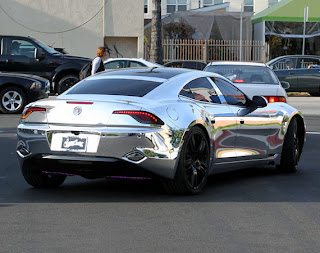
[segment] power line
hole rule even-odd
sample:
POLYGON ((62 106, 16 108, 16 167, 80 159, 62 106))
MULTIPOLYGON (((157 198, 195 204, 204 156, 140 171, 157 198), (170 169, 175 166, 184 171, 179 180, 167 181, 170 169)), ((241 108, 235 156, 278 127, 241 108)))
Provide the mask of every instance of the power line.
POLYGON ((5 11, 1 5, 0 4, 0 9, 14 22, 19 25, 31 31, 40 33, 49 34, 57 34, 69 32, 77 29, 83 26, 88 23, 96 17, 103 9, 108 1, 109 0, 105 0, 104 4, 102 6, 98 12, 88 20, 82 24, 73 28, 67 30, 51 32, 45 31, 36 30, 32 28, 26 26, 16 20, 12 17, 5 11))

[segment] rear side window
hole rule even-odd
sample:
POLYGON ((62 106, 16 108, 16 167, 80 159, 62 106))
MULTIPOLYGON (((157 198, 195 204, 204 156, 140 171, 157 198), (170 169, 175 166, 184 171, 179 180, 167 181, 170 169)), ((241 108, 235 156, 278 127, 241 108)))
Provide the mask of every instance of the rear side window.
POLYGON ((197 69, 196 64, 198 63, 194 62, 184 62, 183 64, 183 68, 193 69, 197 69))
POLYGON ((120 60, 122 61, 113 61, 105 63, 104 64, 105 69, 117 69, 126 68, 127 66, 126 61, 120 60))
POLYGON ((143 80, 129 79, 114 79, 108 79, 84 80, 78 83, 74 88, 70 90, 67 94, 89 94, 110 95, 133 96, 142 97, 157 87, 162 83, 160 82, 156 82, 143 80))
POLYGON ((288 70, 297 68, 297 59, 295 58, 284 58, 277 62, 273 65, 272 65, 274 70, 288 70))
POLYGON ((147 66, 143 64, 138 62, 132 61, 132 63, 131 61, 129 65, 131 66, 129 67, 145 67, 147 66))
POLYGON ((245 96, 241 91, 231 84, 226 81, 219 78, 212 78, 212 79, 216 85, 217 85, 224 97, 227 103, 231 105, 237 105, 242 106, 246 105, 247 101, 247 100, 245 96))
POLYGON ((300 66, 298 66, 302 69, 306 69, 310 66, 316 65, 320 65, 320 59, 308 58, 300 58, 300 66))
POLYGON ((206 102, 217 103, 221 103, 219 98, 215 90, 211 84, 206 77, 202 77, 202 78, 195 79, 191 81, 186 85, 184 86, 179 95, 188 97, 199 101, 206 102))

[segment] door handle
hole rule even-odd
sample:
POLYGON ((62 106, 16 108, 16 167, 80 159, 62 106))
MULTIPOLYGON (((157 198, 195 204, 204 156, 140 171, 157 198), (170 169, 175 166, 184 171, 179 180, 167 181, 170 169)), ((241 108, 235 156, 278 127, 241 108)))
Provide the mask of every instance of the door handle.
POLYGON ((240 124, 244 124, 244 120, 242 119, 240 119, 240 124))

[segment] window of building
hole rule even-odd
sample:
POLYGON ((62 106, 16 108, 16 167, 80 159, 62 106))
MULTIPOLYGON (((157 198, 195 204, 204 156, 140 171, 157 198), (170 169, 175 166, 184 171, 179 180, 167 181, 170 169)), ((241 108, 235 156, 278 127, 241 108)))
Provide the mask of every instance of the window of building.
POLYGON ((269 7, 279 2, 279 0, 268 0, 268 7, 269 7))
POLYGON ((172 13, 176 11, 186 11, 187 9, 187 0, 167 0, 167 13, 172 13))
POLYGON ((178 0, 178 11, 186 11, 187 9, 187 0, 178 0))
POLYGON ((219 4, 223 3, 223 0, 214 0, 214 4, 219 4))
POLYGON ((203 0, 203 7, 206 7, 214 5, 223 3, 224 0, 203 0))
POLYGON ((176 11, 176 0, 167 0, 167 13, 172 13, 176 11))
POLYGON ((203 0, 203 7, 206 7, 214 5, 213 4, 213 0, 203 0))
POLYGON ((144 0, 144 13, 148 13, 148 0, 144 0))
POLYGON ((244 12, 254 12, 254 0, 244 0, 244 12))

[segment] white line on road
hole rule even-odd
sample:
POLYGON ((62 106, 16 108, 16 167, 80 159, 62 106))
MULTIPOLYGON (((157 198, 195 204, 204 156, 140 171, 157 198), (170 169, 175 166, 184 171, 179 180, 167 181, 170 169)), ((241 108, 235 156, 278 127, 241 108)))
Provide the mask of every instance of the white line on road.
POLYGON ((307 134, 311 134, 320 135, 320 132, 306 132, 307 134))

